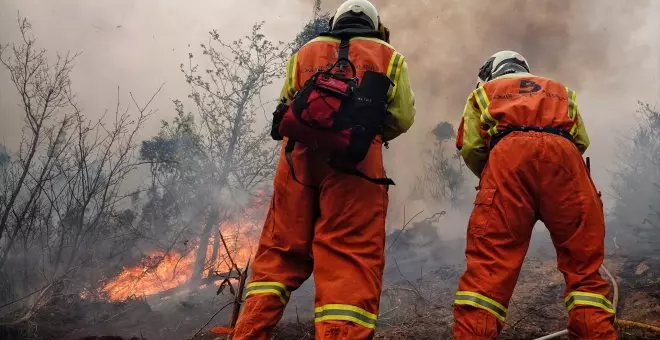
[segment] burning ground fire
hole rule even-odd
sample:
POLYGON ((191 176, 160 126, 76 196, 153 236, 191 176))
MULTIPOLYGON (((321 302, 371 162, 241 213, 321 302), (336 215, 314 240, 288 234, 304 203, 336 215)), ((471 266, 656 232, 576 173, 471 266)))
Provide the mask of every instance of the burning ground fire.
POLYGON ((147 296, 175 288, 185 283, 190 279, 195 259, 195 251, 190 251, 184 256, 175 252, 166 253, 161 251, 155 251, 141 260, 139 264, 129 268, 125 268, 121 273, 104 285, 103 290, 111 301, 122 301, 134 296, 147 296))
MULTIPOLYGON (((174 252, 154 251, 140 261, 137 265, 126 268, 103 286, 102 291, 110 301, 123 301, 133 297, 140 297, 153 295, 177 288, 187 283, 192 276, 199 241, 190 241, 187 250, 182 253, 174 252)), ((249 208, 241 217, 228 223, 223 223, 220 228, 232 258, 239 267, 244 265, 252 256, 256 250, 257 243, 261 227, 260 219, 255 218, 255 210, 263 211, 263 209, 249 208)), ((215 236, 210 239, 206 252, 206 263, 202 278, 208 278, 209 270, 219 273, 225 273, 229 271, 231 265, 227 257, 227 253, 220 238, 215 236)), ((223 279, 219 276, 216 285, 220 284, 223 279)))

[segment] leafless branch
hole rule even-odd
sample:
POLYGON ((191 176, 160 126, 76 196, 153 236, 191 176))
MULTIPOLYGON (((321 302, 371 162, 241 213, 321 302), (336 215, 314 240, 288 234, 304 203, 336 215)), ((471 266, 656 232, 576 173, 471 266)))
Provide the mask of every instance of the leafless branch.
POLYGON ((203 331, 211 322, 217 315, 225 309, 233 304, 233 302, 230 302, 224 305, 213 314, 203 326, 199 328, 197 332, 191 337, 191 340, 193 339, 203 331))
POLYGON ((385 252, 387 254, 394 244, 395 244, 399 237, 405 230, 410 223, 418 216, 423 213, 423 210, 417 213, 410 219, 406 221, 405 220, 405 205, 404 208, 404 212, 403 216, 404 220, 404 223, 400 231, 392 242, 388 247, 385 252))

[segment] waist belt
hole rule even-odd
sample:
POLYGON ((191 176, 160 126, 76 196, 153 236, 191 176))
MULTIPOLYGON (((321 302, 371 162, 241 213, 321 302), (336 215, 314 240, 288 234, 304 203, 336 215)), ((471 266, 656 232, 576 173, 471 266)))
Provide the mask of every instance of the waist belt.
POLYGON ((525 132, 531 132, 529 131, 538 132, 549 133, 561 136, 573 142, 573 138, 571 134, 563 130, 557 128, 549 127, 537 127, 523 126, 517 127, 511 127, 493 136, 490 141, 490 149, 494 148, 494 147, 502 138, 511 133, 516 131, 525 132))

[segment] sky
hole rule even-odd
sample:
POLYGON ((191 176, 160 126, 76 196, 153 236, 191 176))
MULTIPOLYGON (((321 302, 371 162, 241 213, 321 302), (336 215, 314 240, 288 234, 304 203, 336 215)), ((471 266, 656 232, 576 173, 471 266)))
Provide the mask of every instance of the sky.
MULTIPOLYGON (((175 114, 170 100, 177 98, 185 98, 187 87, 179 68, 180 63, 186 61, 188 52, 198 52, 199 44, 208 40, 208 31, 215 28, 228 40, 233 40, 248 33, 252 25, 258 21, 268 21, 265 27, 271 40, 289 40, 312 15, 311 6, 292 6, 295 1, 288 0, 246 1, 102 0, 87 1, 79 0, 40 1, 34 0, 0 0, 0 42, 15 41, 18 33, 16 22, 18 12, 29 19, 40 45, 53 53, 80 52, 72 77, 74 90, 83 108, 92 117, 100 117, 106 108, 113 108, 116 101, 118 85, 124 100, 131 90, 138 99, 148 99, 161 84, 165 84, 163 90, 154 103, 159 113, 144 132, 145 137, 156 133, 160 125, 160 119, 169 119, 175 114), (281 14, 272 8, 290 8, 281 14)), ((0 74, 0 119, 4 122, 0 126, 0 136, 10 146, 15 146, 20 118, 16 111, 17 99, 4 70, 0 74)))
MULTIPOLYGON (((391 205, 405 205, 407 191, 421 168, 421 151, 434 143, 430 130, 441 121, 458 122, 467 95, 474 87, 477 71, 487 57, 498 50, 515 49, 527 57, 534 72, 562 81, 577 91, 580 108, 592 141, 590 151, 596 184, 606 192, 612 178, 611 171, 616 164, 616 152, 620 142, 635 124, 634 115, 638 99, 659 105, 660 86, 660 1, 644 0, 625 1, 611 0, 504 0, 487 2, 476 0, 394 0, 373 2, 380 8, 382 21, 392 30, 392 43, 407 58, 418 111, 415 126, 385 151, 387 172, 399 185, 392 189, 391 205)), ((172 99, 187 97, 187 87, 178 65, 187 60, 188 52, 199 53, 199 44, 206 41, 208 30, 217 29, 223 38, 232 40, 248 33, 254 22, 264 21, 268 39, 290 41, 312 15, 312 0, 198 0, 194 1, 150 0, 0 0, 0 43, 15 41, 18 32, 16 22, 17 12, 30 20, 40 45, 51 53, 80 52, 73 74, 73 86, 82 107, 92 117, 99 117, 115 104, 118 85, 122 99, 128 100, 128 91, 145 100, 163 83, 164 89, 153 105, 159 112, 141 133, 142 140, 157 134, 161 119, 170 119, 174 114, 172 99)), ((0 142, 15 150, 20 134, 21 119, 17 97, 4 70, 0 70, 0 142)), ((324 10, 332 10, 341 1, 324 1, 324 10)), ((266 91, 265 97, 276 97, 280 84, 266 91)))

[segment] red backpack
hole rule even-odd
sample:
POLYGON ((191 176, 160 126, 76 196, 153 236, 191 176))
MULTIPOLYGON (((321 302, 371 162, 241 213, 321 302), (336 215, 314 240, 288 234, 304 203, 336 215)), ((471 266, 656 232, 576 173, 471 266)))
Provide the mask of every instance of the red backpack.
POLYGON ((338 61, 328 69, 316 72, 294 96, 290 104, 286 104, 284 98, 279 104, 274 114, 271 136, 276 140, 288 139, 285 152, 294 180, 300 183, 295 177, 291 160, 291 154, 296 143, 300 143, 313 149, 328 152, 331 156, 328 163, 334 170, 358 176, 379 185, 395 185, 390 178, 370 178, 357 169, 358 164, 365 158, 375 137, 382 132, 385 118, 387 114, 387 94, 392 82, 385 74, 366 70, 361 82, 357 75, 356 68, 348 58, 349 40, 343 39, 340 44, 338 61), (353 77, 346 77, 342 71, 349 66, 353 77), (333 72, 336 68, 341 72, 333 72))

